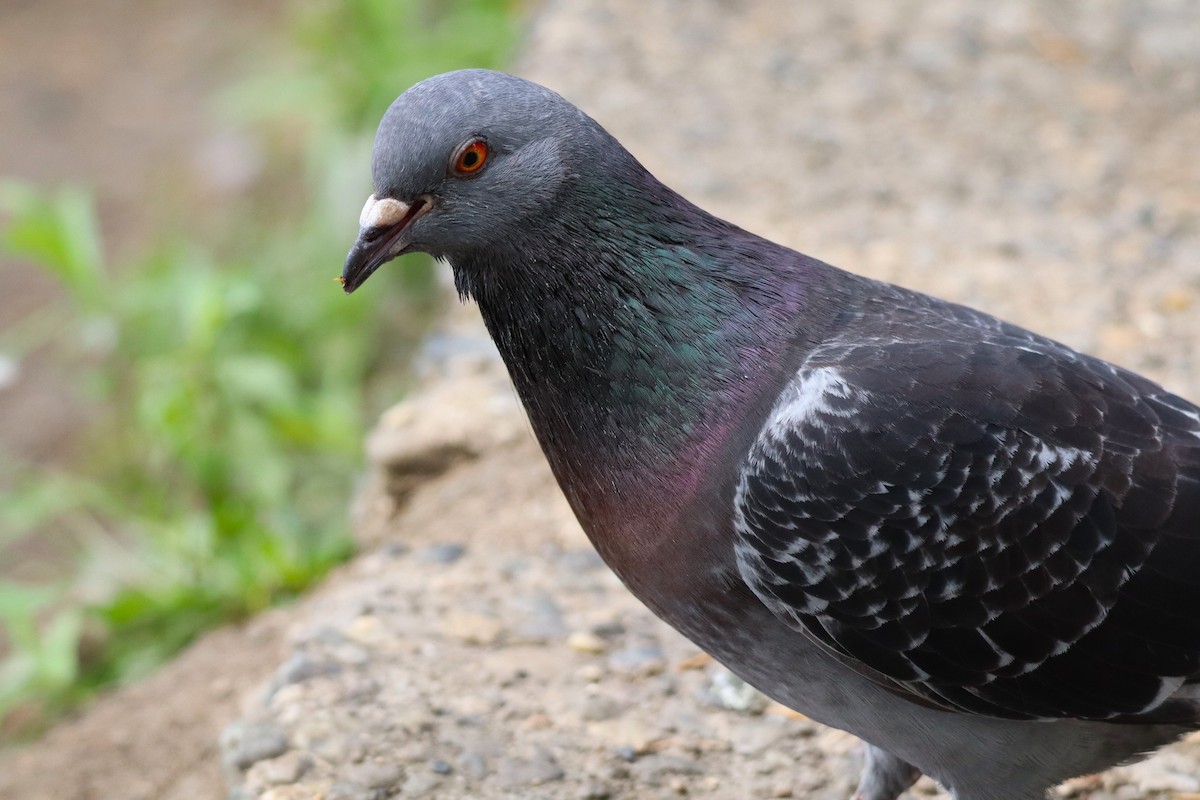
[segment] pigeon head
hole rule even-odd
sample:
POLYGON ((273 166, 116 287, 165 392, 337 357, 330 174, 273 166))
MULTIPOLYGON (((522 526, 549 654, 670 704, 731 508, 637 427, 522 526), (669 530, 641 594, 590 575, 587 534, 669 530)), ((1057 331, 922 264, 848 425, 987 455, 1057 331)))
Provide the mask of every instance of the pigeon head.
POLYGON ((341 279, 346 293, 354 291, 380 266, 406 252, 423 252, 455 262, 455 256, 480 251, 513 239, 531 217, 546 214, 567 184, 599 159, 620 160, 626 153, 592 120, 556 93, 536 84, 502 73, 476 69, 441 74, 415 85, 396 100, 384 115, 377 133, 372 162, 374 192, 363 207, 358 238, 347 259, 341 279))

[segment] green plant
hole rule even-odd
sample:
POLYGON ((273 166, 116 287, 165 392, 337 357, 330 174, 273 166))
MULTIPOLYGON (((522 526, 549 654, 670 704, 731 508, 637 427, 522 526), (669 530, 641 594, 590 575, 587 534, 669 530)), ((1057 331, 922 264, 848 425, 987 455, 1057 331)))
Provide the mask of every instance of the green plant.
POLYGON ((68 530, 84 553, 74 580, 33 585, 0 580, 0 629, 11 653, 0 665, 0 716, 24 703, 51 712, 68 706, 98 686, 142 675, 207 627, 247 615, 300 591, 352 551, 345 515, 365 426, 377 408, 364 401, 429 315, 432 299, 430 269, 408 268, 380 277, 395 284, 347 300, 332 282, 368 184, 365 168, 372 126, 397 91, 427 74, 461 66, 496 66, 508 51, 514 28, 511 4, 496 0, 418 1, 354 0, 300 6, 291 65, 247 79, 224 95, 224 108, 273 142, 263 190, 234 211, 246 220, 203 244, 167 235, 144 258, 106 265, 90 193, 73 187, 49 192, 14 183, 0 184, 0 255, 40 265, 63 285, 65 301, 2 339, 18 355, 52 339, 74 363, 96 406, 83 457, 69 473, 44 473, 9 461, 0 463, 0 545, 36 530, 68 530))

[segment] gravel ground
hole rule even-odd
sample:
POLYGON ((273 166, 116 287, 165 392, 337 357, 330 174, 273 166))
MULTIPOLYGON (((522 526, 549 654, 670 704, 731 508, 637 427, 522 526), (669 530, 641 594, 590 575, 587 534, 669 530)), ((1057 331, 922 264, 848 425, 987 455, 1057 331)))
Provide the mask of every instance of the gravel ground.
MULTIPOLYGON (((974 3, 964 0, 816 3, 787 0, 560 0, 541 10, 517 71, 558 89, 597 117, 659 176, 702 205, 749 228, 847 268, 968 302, 1147 373, 1188 396, 1200 398, 1200 45, 1200 3, 1178 0, 974 3)), ((567 799, 849 797, 859 768, 855 739, 809 722, 749 691, 642 608, 596 560, 556 489, 501 373, 468 309, 430 343, 426 391, 388 413, 367 443, 373 469, 354 510, 366 553, 286 614, 284 655, 271 678, 243 698, 241 715, 220 735, 220 754, 232 800, 361 800, 391 797, 567 799)), ((1077 798, 1200 798, 1200 741, 1192 738, 1139 765, 1075 781, 1058 794, 1077 798)), ((907 798, 945 798, 924 780, 907 798)))
MULTIPOLYGON (((977 305, 1152 375, 1183 393, 1200 397, 1200 161, 1200 4, 1182 2, 1004 3, 985 7, 962 0, 833 3, 598 0, 552 3, 539 18, 518 71, 558 89, 599 118, 659 176, 720 215, 845 267, 977 305)), ((449 358, 453 375, 385 418, 369 445, 376 473, 358 509, 365 537, 377 545, 292 629, 292 654, 225 737, 226 762, 239 798, 466 798, 849 797, 858 768, 855 740, 813 724, 749 691, 640 607, 596 560, 562 503, 494 365, 472 375, 469 358, 449 358)), ((1141 765, 1073 782, 1061 795, 1094 798, 1200 797, 1200 741, 1192 739, 1141 765)), ((909 797, 944 797, 926 779, 909 797)), ((470 327, 447 347, 470 350, 470 327)))

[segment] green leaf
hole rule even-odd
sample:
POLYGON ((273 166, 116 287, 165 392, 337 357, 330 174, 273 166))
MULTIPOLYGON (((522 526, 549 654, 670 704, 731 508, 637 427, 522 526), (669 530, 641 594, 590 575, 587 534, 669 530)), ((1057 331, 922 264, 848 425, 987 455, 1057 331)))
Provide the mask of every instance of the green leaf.
POLYGON ((77 302, 85 309, 96 311, 103 307, 105 278, 101 243, 92 195, 78 187, 64 187, 54 193, 41 193, 27 185, 9 181, 0 183, 0 208, 9 218, 0 237, 0 247, 9 257, 27 260, 59 278, 77 302))

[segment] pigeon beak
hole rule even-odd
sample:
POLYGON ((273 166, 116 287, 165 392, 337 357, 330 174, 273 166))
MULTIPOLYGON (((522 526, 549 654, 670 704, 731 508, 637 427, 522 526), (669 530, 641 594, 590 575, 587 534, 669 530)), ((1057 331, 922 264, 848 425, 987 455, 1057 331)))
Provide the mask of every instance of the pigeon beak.
POLYGON ((382 265, 404 253, 411 244, 409 229, 414 221, 428 211, 431 205, 427 197, 418 198, 411 204, 392 198, 377 198, 372 194, 367 200, 360 216, 359 234, 348 255, 339 281, 348 295, 364 283, 370 275, 382 265))

